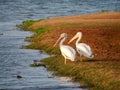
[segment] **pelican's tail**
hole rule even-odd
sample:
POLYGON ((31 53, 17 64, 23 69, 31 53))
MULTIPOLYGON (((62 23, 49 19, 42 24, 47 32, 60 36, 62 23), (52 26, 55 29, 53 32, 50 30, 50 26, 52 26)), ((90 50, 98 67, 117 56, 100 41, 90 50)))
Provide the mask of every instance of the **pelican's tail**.
POLYGON ((88 57, 90 58, 94 58, 94 55, 92 54, 88 57))

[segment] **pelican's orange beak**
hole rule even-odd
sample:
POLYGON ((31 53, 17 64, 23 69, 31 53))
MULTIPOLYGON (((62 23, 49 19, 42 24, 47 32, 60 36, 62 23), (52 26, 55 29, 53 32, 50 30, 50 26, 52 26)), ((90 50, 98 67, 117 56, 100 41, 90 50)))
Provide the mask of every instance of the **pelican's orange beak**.
POLYGON ((69 44, 74 40, 79 37, 78 36, 77 34, 67 43, 69 44))
POLYGON ((60 41, 62 37, 59 37, 55 44, 54 45, 55 48, 56 44, 60 41))

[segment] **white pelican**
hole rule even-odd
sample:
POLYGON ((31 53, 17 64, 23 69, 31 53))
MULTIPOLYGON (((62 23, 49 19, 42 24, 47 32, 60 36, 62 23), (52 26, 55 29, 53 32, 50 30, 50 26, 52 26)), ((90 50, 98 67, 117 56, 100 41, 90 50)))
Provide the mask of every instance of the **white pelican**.
POLYGON ((67 34, 66 33, 62 33, 57 41, 56 41, 56 43, 54 44, 54 47, 60 41, 60 51, 61 51, 61 53, 64 57, 65 58, 65 62, 64 63, 66 64, 66 59, 70 59, 71 61, 76 61, 76 53, 75 50, 71 47, 66 45, 63 45, 63 42, 66 40, 67 37, 67 34), (62 39, 62 40, 61 39, 62 39), (60 40, 61 40, 61 41, 60 40))
POLYGON ((93 58, 94 56, 90 47, 90 46, 84 43, 79 43, 80 39, 81 41, 82 36, 82 32, 77 32, 77 34, 67 43, 71 43, 74 39, 78 38, 76 42, 76 47, 77 51, 80 55, 81 58, 82 55, 88 58, 93 58))

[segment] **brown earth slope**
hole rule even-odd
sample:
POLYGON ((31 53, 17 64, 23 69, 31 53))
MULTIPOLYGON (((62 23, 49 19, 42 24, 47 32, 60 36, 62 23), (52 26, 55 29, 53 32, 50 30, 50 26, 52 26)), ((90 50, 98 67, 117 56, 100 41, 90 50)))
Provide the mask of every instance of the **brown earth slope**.
MULTIPOLYGON (((68 37, 65 44, 67 44, 67 40, 68 41, 79 31, 81 31, 83 34, 83 38, 82 36, 81 42, 83 42, 91 46, 92 49, 94 53, 95 57, 94 59, 99 60, 120 60, 120 12, 107 12, 103 13, 100 13, 85 15, 70 16, 66 17, 58 17, 45 20, 36 22, 31 26, 28 28, 32 28, 30 29, 35 30, 40 27, 48 27, 52 30, 43 34, 43 36, 44 39, 37 42, 37 43, 45 45, 43 44, 46 44, 52 46, 58 38, 60 34, 64 32, 68 34, 68 37)), ((75 42, 71 44, 71 46, 75 47, 75 42)), ((39 39, 41 36, 38 38, 39 39)))

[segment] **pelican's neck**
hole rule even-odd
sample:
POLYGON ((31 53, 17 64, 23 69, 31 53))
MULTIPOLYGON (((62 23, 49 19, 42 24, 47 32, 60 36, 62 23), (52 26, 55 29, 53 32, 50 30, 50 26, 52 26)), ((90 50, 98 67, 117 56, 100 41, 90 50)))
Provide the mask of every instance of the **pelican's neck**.
POLYGON ((76 42, 76 45, 78 45, 78 44, 81 39, 82 35, 79 35, 79 36, 76 42))
POLYGON ((60 42, 60 46, 64 44, 62 43, 67 39, 64 37, 60 42))

